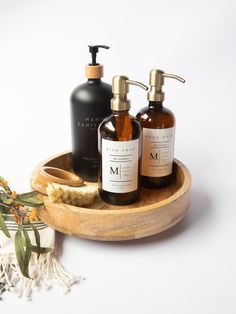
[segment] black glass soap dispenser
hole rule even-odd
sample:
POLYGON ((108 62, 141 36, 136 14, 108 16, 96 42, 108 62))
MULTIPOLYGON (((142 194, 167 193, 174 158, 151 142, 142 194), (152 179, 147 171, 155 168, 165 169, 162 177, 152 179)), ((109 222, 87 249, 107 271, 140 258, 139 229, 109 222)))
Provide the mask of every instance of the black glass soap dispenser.
POLYGON ((93 46, 88 46, 92 57, 92 62, 85 67, 85 75, 89 81, 77 87, 73 92, 71 96, 71 115, 72 137, 72 155, 73 169, 75 173, 81 176, 84 180, 96 182, 98 178, 98 127, 102 120, 111 114, 110 103, 112 96, 112 89, 111 85, 106 83, 101 80, 103 76, 103 66, 96 61, 97 54, 100 48, 110 49, 108 46, 100 45, 93 46))

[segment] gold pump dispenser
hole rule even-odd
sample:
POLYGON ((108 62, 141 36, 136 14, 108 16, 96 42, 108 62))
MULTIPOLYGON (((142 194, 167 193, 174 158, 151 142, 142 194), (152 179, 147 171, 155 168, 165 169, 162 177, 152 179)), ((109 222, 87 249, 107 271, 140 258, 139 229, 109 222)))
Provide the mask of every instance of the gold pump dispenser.
POLYGON ((147 86, 137 81, 129 80, 129 78, 125 76, 119 76, 121 75, 113 77, 112 82, 112 89, 113 97, 111 100, 111 109, 115 111, 120 111, 129 110, 130 108, 130 101, 127 97, 127 93, 129 92, 129 85, 135 85, 140 87, 144 89, 144 90, 148 90, 147 86))
POLYGON ((150 86, 150 90, 148 93, 148 100, 151 101, 160 101, 160 102, 164 101, 165 95, 166 94, 162 91, 162 87, 164 84, 164 78, 172 78, 178 80, 183 83, 186 81, 182 78, 176 75, 170 74, 168 74, 161 70, 155 69, 150 72, 149 82, 150 86))

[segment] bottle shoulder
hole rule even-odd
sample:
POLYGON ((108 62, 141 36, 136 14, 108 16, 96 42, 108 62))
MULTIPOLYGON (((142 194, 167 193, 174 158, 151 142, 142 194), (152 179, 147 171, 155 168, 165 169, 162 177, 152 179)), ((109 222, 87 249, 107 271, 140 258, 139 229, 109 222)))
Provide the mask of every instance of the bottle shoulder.
POLYGON ((137 117, 139 116, 146 115, 163 114, 174 116, 174 113, 169 109, 163 106, 160 108, 154 108, 153 106, 153 108, 149 106, 147 106, 143 108, 138 112, 137 117))
POLYGON ((147 112, 148 112, 149 108, 148 106, 147 106, 143 108, 137 113, 136 117, 137 117, 141 116, 147 112))
POLYGON ((84 83, 83 83, 74 88, 74 89, 71 94, 71 103, 76 102, 81 99, 83 100, 86 99, 89 93, 88 86, 87 82, 86 82, 84 83))
POLYGON ((100 103, 104 101, 105 100, 106 102, 111 100, 112 96, 112 89, 111 85, 101 81, 96 82, 96 80, 88 82, 86 82, 76 87, 72 92, 71 97, 71 101, 72 103, 83 102, 95 102, 100 103))
POLYGON ((111 114, 111 115, 105 118, 101 123, 99 127, 99 132, 101 136, 101 137, 115 140, 119 137, 120 137, 121 132, 123 135, 125 132, 127 138, 129 137, 135 139, 135 138, 139 138, 141 131, 141 127, 140 123, 137 118, 132 116, 133 115, 128 115, 124 117, 117 115, 111 114))
POLYGON ((79 85, 74 88, 71 95, 74 95, 79 93, 79 92, 87 89, 87 82, 83 83, 79 85))
POLYGON ((105 117, 101 123, 100 124, 99 128, 103 128, 103 127, 108 125, 106 124, 110 124, 108 123, 113 121, 112 117, 113 119, 113 114, 108 115, 110 116, 105 117))
MULTIPOLYGON (((118 117, 119 116, 115 116, 112 112, 112 114, 104 118, 100 125, 100 127, 112 125, 114 127, 115 127, 116 121, 118 117)), ((137 117, 130 115, 126 116, 126 120, 127 119, 127 117, 131 123, 132 124, 138 127, 140 127, 140 123, 137 117)))
POLYGON ((175 124, 175 117, 172 111, 167 108, 163 106, 159 108, 152 107, 148 106, 148 107, 143 108, 136 116, 141 124, 142 127, 155 128, 166 128, 173 127, 175 124))
POLYGON ((101 86, 105 89, 109 90, 110 92, 112 89, 112 88, 111 84, 101 81, 101 86))

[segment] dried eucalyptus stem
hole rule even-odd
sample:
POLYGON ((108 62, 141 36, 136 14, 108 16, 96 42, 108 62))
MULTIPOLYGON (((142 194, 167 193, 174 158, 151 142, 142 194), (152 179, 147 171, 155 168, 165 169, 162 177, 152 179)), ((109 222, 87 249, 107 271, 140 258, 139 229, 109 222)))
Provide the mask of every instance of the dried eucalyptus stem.
POLYGON ((42 201, 37 197, 38 192, 35 191, 26 193, 18 194, 10 189, 7 182, 4 178, 0 176, 0 230, 4 233, 6 237, 12 237, 7 227, 4 216, 11 215, 17 224, 19 228, 15 234, 14 244, 15 242, 15 250, 18 263, 21 271, 24 276, 29 278, 28 267, 32 252, 36 252, 39 258, 41 253, 46 253, 51 249, 40 247, 40 236, 39 232, 35 226, 34 226, 33 222, 39 220, 37 216, 37 212, 36 208, 42 207, 44 205, 42 201), (24 226, 30 226, 33 230, 35 238, 36 246, 32 246, 28 232, 24 226))

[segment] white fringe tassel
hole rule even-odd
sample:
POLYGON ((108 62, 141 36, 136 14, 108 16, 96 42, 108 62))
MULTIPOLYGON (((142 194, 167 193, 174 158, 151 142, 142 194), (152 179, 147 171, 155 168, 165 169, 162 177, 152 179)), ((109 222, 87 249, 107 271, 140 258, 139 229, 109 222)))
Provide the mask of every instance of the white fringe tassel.
POLYGON ((32 292, 35 287, 43 287, 50 290, 52 284, 56 281, 58 283, 63 287, 64 293, 70 292, 70 286, 76 282, 80 282, 82 278, 76 278, 68 274, 64 270, 61 266, 53 256, 52 253, 41 254, 38 259, 36 254, 32 253, 29 265, 29 275, 31 279, 27 278, 23 276, 16 261, 16 258, 14 254, 0 254, 0 300, 2 294, 6 291, 10 291, 14 290, 18 295, 20 297, 24 297, 30 300, 32 292))

